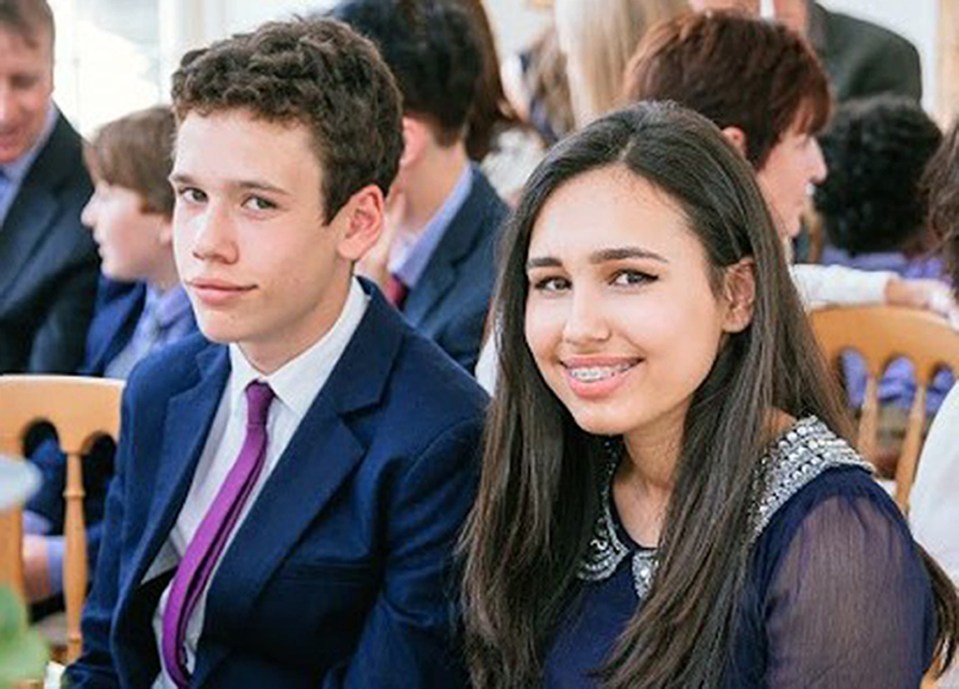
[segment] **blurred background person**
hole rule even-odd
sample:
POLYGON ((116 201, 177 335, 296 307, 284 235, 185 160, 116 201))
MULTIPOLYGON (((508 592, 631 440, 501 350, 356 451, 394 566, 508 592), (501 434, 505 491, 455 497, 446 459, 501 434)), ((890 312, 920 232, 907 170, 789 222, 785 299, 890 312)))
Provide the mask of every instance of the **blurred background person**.
POLYGON ((95 245, 81 224, 80 213, 91 192, 90 178, 83 164, 81 138, 52 102, 55 26, 46 0, 4 0, 0 10, 0 372, 73 372, 82 362, 87 329, 92 314, 97 286, 98 266, 95 245))
MULTIPOLYGON (((955 584, 959 586, 959 538, 956 527, 959 522, 959 398, 959 385, 954 385, 944 401, 930 427, 919 462, 915 482, 910 493, 910 521, 917 539, 936 558, 955 584)), ((959 286, 959 119, 952 126, 927 169, 922 186, 928 195, 929 212, 928 219, 930 228, 942 242, 953 286, 959 286)), ((954 668, 938 682, 940 689, 959 689, 959 672, 954 668)))
POLYGON ((565 61, 575 125, 579 129, 598 117, 615 109, 622 104, 622 75, 639 42, 649 28, 659 22, 687 11, 687 0, 554 0, 554 15, 559 47, 565 61))
POLYGON ((404 150, 399 171, 388 196, 384 230, 377 244, 358 266, 358 271, 376 282, 394 305, 419 332, 432 339, 471 374, 477 359, 494 280, 494 249, 507 208, 477 164, 471 162, 466 147, 468 122, 483 75, 483 57, 474 23, 459 0, 344 0, 331 9, 328 16, 339 19, 376 44, 402 93, 404 150))
MULTIPOLYGON (((138 361, 196 331, 193 312, 175 269, 172 245, 173 190, 167 179, 172 167, 172 152, 175 130, 174 117, 169 107, 158 106, 111 121, 97 132, 86 156, 97 186, 83 211, 83 221, 90 227, 101 254, 103 276, 97 308, 87 339, 85 361, 78 374, 125 379, 138 361)), ((38 429, 32 437, 28 459, 42 470, 42 489, 29 500, 25 517, 25 575, 29 599, 35 603, 51 598, 55 599, 34 609, 38 616, 58 608, 63 585, 65 460, 51 429, 38 429)), ((107 488, 113 473, 114 443, 104 438, 84 460, 84 502, 90 573, 94 574, 107 488)))
POLYGON ((565 62, 559 48, 555 22, 550 22, 538 35, 527 48, 505 59, 500 69, 504 90, 512 106, 520 118, 534 128, 547 148, 574 129, 574 120, 565 62))
MULTIPOLYGON (((940 563, 955 582, 959 585, 959 538, 956 527, 959 522, 959 408, 959 384, 951 389, 932 423, 919 461, 915 483, 910 494, 910 519, 917 538, 940 563)), ((929 166, 924 181, 929 203, 929 225, 942 241, 953 285, 959 285, 959 120, 952 126, 929 166)), ((959 687, 959 673, 952 672, 951 681, 941 686, 959 687)))
MULTIPOLYGON (((890 93, 909 97, 918 102, 922 95, 921 63, 918 52, 912 43, 897 33, 866 20, 826 9, 822 4, 808 0, 771 0, 773 16, 808 39, 826 68, 836 100, 840 102, 885 93, 890 93)), ((759 14, 761 0, 688 0, 694 9, 734 9, 759 14)))
MULTIPOLYGON (((753 166, 783 242, 788 244, 799 234, 811 186, 826 179, 827 168, 815 136, 824 128, 830 116, 831 104, 827 75, 806 41, 788 27, 738 13, 718 12, 690 14, 654 27, 639 46, 627 70, 624 85, 627 100, 673 100, 704 115, 717 125, 753 166)), ((794 264, 791 269, 793 279, 808 308, 837 304, 883 303, 929 309, 953 315, 957 310, 948 288, 937 281, 908 279, 889 272, 872 272, 837 266, 794 264)))
POLYGON ((478 164, 501 198, 509 202, 515 201, 526 179, 543 155, 544 145, 534 128, 522 121, 505 95, 501 76, 500 61, 492 28, 482 0, 455 0, 461 3, 472 21, 482 59, 482 73, 467 122, 466 149, 470 159, 478 164))
MULTIPOLYGON (((913 99, 887 95, 841 105, 819 139, 829 175, 817 184, 813 199, 827 239, 821 260, 824 265, 840 265, 862 270, 885 271, 904 278, 925 279, 947 284, 942 257, 926 223, 926 195, 920 189, 921 176, 942 139, 940 129, 913 99)), ((879 382, 880 420, 880 447, 874 460, 883 475, 891 476, 901 447, 915 390, 913 367, 905 358, 893 361, 879 382)), ((844 378, 850 403, 857 410, 863 405, 867 374, 862 357, 851 352, 843 357, 844 378)), ((929 415, 935 414, 953 381, 952 374, 941 370, 927 391, 926 406, 929 415)))

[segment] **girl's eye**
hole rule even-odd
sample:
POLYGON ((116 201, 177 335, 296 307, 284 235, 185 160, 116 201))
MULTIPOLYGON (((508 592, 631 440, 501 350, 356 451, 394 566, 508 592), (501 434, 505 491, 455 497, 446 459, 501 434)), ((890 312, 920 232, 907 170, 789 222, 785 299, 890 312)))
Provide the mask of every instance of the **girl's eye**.
POLYGON ((619 286, 631 286, 642 285, 656 281, 659 277, 635 270, 622 270, 613 275, 612 284, 619 286))
POLYGON ((554 293, 569 289, 570 285, 570 281, 565 278, 554 276, 549 276, 533 282, 533 289, 541 292, 554 293))
POLYGON ((251 196, 245 201, 244 206, 252 210, 261 211, 270 210, 276 208, 276 204, 262 197, 256 196, 251 196))

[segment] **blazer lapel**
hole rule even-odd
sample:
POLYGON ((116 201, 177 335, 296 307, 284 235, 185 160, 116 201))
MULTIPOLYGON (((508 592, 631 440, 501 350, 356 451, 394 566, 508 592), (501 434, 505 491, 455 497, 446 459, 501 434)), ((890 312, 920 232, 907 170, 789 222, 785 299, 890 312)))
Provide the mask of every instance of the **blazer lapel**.
POLYGON ((145 283, 137 283, 127 291, 102 304, 91 322, 87 340, 87 349, 82 374, 87 375, 102 376, 107 366, 123 349, 131 340, 144 306, 146 293, 145 283))
POLYGON ((130 579, 123 584, 123 590, 132 591, 142 584, 145 575, 170 533, 183 505, 221 397, 229 372, 229 361, 226 347, 210 346, 197 356, 199 375, 195 384, 169 400, 157 471, 144 535, 134 556, 130 579))
POLYGON ((5 267, 0 273, 0 294, 6 293, 11 287, 21 271, 27 269, 32 265, 36 250, 42 239, 47 236, 47 229, 59 211, 59 204, 56 197, 46 189, 29 183, 27 178, 17 195, 0 232, 0 265, 5 267))
POLYGON ((0 294, 4 294, 14 283, 20 272, 35 264, 37 249, 50 234, 49 229, 59 215, 62 208, 55 191, 72 175, 71 163, 80 152, 81 140, 61 113, 48 140, 29 169, 0 229, 0 266, 5 267, 0 273, 0 294))
MULTIPOLYGON (((403 322, 378 292, 364 281, 364 289, 372 296, 367 312, 335 369, 307 413, 225 554, 210 586, 202 639, 218 636, 210 629, 242 627, 263 588, 308 527, 344 482, 348 480, 365 455, 366 447, 343 417, 379 402, 403 336, 403 322)), ((195 686, 202 686, 230 650, 219 645, 206 648, 201 647, 195 671, 195 686)))
POLYGON ((472 172, 472 188, 462 206, 454 216, 415 288, 410 291, 403 308, 403 314, 414 327, 419 326, 456 281, 458 265, 464 257, 468 255, 484 231, 492 231, 496 228, 484 228, 484 220, 486 216, 484 205, 488 202, 484 187, 486 181, 475 168, 472 172))

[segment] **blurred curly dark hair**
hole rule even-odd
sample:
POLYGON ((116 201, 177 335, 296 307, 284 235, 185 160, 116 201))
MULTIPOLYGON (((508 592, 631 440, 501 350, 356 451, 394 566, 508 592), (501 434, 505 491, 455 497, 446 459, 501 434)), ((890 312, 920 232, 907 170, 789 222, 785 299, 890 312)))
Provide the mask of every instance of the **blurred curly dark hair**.
POLYGON ((925 168, 941 141, 943 135, 931 118, 911 99, 888 95, 844 104, 836 112, 832 121, 819 139, 828 171, 828 177, 815 188, 814 202, 830 242, 853 255, 872 252, 901 251, 910 254, 923 251, 928 245, 925 229, 926 197, 919 184, 925 168))
POLYGON ((444 0, 344 0, 330 10, 329 15, 344 22, 376 44, 396 79, 403 97, 404 112, 430 123, 438 144, 447 146, 463 139, 483 73, 483 59, 473 20, 461 3, 444 0))
POLYGON ((180 122, 191 112, 207 115, 228 110, 242 110, 269 122, 296 122, 309 127, 320 166, 326 222, 330 221, 356 191, 374 183, 386 194, 397 172, 403 148, 400 97, 395 81, 373 44, 342 23, 325 18, 266 23, 251 33, 241 34, 185 54, 173 78, 173 108, 180 122))
POLYGON ((921 188, 927 199, 928 205, 927 224, 932 233, 942 244, 947 261, 951 269, 953 284, 959 291, 959 119, 953 125, 929 163, 921 181, 921 188))

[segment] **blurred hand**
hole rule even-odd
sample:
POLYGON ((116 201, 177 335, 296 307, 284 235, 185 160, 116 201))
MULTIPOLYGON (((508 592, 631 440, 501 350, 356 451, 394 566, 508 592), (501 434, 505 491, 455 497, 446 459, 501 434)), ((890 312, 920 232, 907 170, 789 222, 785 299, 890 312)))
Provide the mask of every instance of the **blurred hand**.
POLYGON ((887 283, 886 292, 886 302, 890 304, 930 310, 945 317, 953 329, 959 330, 959 305, 951 288, 938 280, 930 279, 907 279, 893 278, 887 283))
POLYGON ((48 551, 46 537, 28 534, 24 536, 23 547, 25 593, 28 602, 33 603, 50 597, 51 590, 49 575, 48 551))

